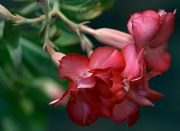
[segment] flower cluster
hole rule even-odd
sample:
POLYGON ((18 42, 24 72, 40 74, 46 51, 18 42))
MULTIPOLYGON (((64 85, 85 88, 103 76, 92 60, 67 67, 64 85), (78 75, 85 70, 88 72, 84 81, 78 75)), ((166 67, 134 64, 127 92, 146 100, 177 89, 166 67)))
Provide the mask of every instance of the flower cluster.
POLYGON ((67 110, 70 117, 73 122, 79 125, 83 125, 83 126, 91 124, 101 117, 111 118, 115 122, 119 123, 123 122, 127 122, 129 126, 133 125, 138 119, 140 106, 153 106, 152 101, 160 99, 163 95, 160 93, 153 90, 148 86, 148 82, 151 78, 168 70, 170 63, 170 55, 167 50, 167 46, 168 40, 174 29, 175 10, 173 13, 167 13, 162 10, 158 12, 149 10, 141 13, 136 13, 132 15, 128 23, 128 29, 130 34, 110 29, 97 29, 93 34, 95 38, 101 42, 114 47, 103 46, 95 49, 89 57, 84 55, 76 54, 67 54, 61 58, 59 66, 59 75, 61 79, 69 79, 69 84, 68 89, 64 95, 60 98, 51 102, 50 105, 58 105, 68 96, 70 96, 67 106, 67 110), (146 68, 150 70, 148 72, 146 68))

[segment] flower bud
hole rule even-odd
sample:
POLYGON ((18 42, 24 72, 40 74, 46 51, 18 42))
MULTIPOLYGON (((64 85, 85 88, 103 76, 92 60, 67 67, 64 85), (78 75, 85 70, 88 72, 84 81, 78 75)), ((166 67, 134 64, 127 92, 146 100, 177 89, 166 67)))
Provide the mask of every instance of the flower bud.
POLYGON ((98 29, 96 30, 94 35, 97 40, 101 42, 110 46, 113 46, 118 48, 121 49, 125 46, 129 44, 134 44, 134 41, 131 35, 128 34, 123 32, 111 29, 105 28, 100 28, 102 29, 98 29))

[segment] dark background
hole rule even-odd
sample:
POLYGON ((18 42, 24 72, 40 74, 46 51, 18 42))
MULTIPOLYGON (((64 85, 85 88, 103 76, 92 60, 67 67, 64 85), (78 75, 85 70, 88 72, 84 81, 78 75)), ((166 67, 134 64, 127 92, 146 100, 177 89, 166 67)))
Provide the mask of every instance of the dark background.
MULTIPOLYGON (((180 0, 116 0, 116 1, 113 7, 102 15, 91 22, 90 27, 97 28, 106 27, 120 30, 127 31, 126 25, 130 15, 136 12, 142 11, 150 9, 156 10, 163 9, 167 11, 172 11, 177 8, 175 31, 169 42, 169 50, 172 55, 172 64, 170 70, 166 73, 153 79, 150 83, 151 87, 159 91, 165 93, 166 97, 159 101, 155 103, 156 107, 141 107, 141 114, 140 119, 133 127, 129 128, 124 124, 118 124, 114 123, 109 119, 100 119, 92 125, 87 127, 80 127, 72 123, 67 115, 66 110, 64 107, 51 108, 47 107, 48 111, 46 115, 48 116, 47 121, 46 129, 49 131, 101 131, 99 130, 106 131, 117 131, 115 130, 124 131, 170 131, 168 130, 176 131, 180 131, 180 75, 179 77, 180 71, 180 55, 179 57, 180 47, 180 15, 179 11, 180 7, 180 0)), ((7 0, 0 0, 0 3, 4 5, 9 5, 7 0)), ((13 131, 12 129, 8 131, 13 131)))

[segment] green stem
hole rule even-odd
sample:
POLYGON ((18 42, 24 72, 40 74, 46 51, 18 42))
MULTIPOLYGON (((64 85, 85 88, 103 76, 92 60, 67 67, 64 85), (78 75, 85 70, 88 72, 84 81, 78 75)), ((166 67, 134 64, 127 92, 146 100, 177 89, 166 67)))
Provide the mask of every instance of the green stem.
POLYGON ((47 44, 50 44, 49 36, 50 32, 49 34, 50 30, 49 24, 50 22, 49 11, 49 7, 48 0, 45 0, 45 4, 43 5, 43 9, 45 16, 45 28, 44 26, 45 30, 44 43, 43 48, 45 48, 47 44))

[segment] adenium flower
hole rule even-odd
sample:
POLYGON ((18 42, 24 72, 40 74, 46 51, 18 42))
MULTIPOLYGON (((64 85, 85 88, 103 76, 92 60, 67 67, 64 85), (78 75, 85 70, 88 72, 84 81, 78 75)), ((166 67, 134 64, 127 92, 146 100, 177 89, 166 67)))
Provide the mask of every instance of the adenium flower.
POLYGON ((168 41, 171 35, 174 30, 175 19, 175 15, 176 11, 172 13, 166 13, 163 9, 158 12, 157 12, 150 10, 149 10, 142 12, 133 14, 130 18, 128 22, 128 29, 130 33, 130 34, 119 31, 113 29, 103 28, 92 31, 91 30, 91 35, 92 35, 99 41, 105 44, 121 49, 130 44, 135 44, 137 52, 139 52, 143 47, 144 49, 144 54, 145 54, 144 58, 147 65, 152 71, 161 73, 167 71, 170 65, 170 55, 166 48, 167 48, 168 41))
POLYGON ((49 104, 52 105, 56 105, 60 103, 66 97, 70 94, 70 99, 68 103, 68 111, 69 115, 74 122, 80 125, 86 125, 90 124, 96 120, 98 116, 102 116, 106 117, 111 116, 110 110, 110 106, 114 103, 122 101, 124 99, 126 92, 122 84, 121 79, 120 72, 124 69, 125 65, 124 59, 121 51, 110 47, 98 47, 91 55, 89 59, 87 56, 76 54, 68 54, 60 60, 59 72, 60 78, 70 80, 69 86, 67 91, 61 98, 54 101, 49 104), (110 105, 107 107, 105 100, 106 99, 111 99, 110 105), (107 109, 102 108, 104 105, 107 109))
POLYGON ((112 120, 116 122, 120 122, 127 121, 129 126, 133 125, 137 120, 140 106, 153 106, 152 100, 159 99, 162 95, 159 93, 150 89, 148 86, 148 80, 150 80, 146 78, 146 73, 145 64, 143 60, 144 51, 143 49, 137 54, 136 50, 135 45, 131 44, 125 47, 122 51, 109 47, 100 47, 93 51, 89 59, 87 56, 76 54, 68 54, 60 60, 59 71, 60 78, 64 79, 68 79, 70 81, 68 89, 64 95, 60 98, 51 102, 50 104, 55 106, 62 102, 68 95, 70 98, 67 106, 67 110, 70 117, 73 122, 79 125, 83 125, 83 126, 91 124, 97 120, 100 117, 112 118, 112 120))
POLYGON ((142 12, 133 14, 129 20, 128 25, 128 29, 131 35, 133 36, 137 50, 138 51, 142 48, 146 49, 145 50, 145 54, 144 58, 146 63, 149 68, 157 72, 164 72, 168 70, 170 63, 170 55, 166 48, 168 43, 168 41, 171 35, 174 30, 175 18, 175 11, 172 13, 168 13, 163 10, 161 10, 157 12, 150 10, 149 10, 142 12))

